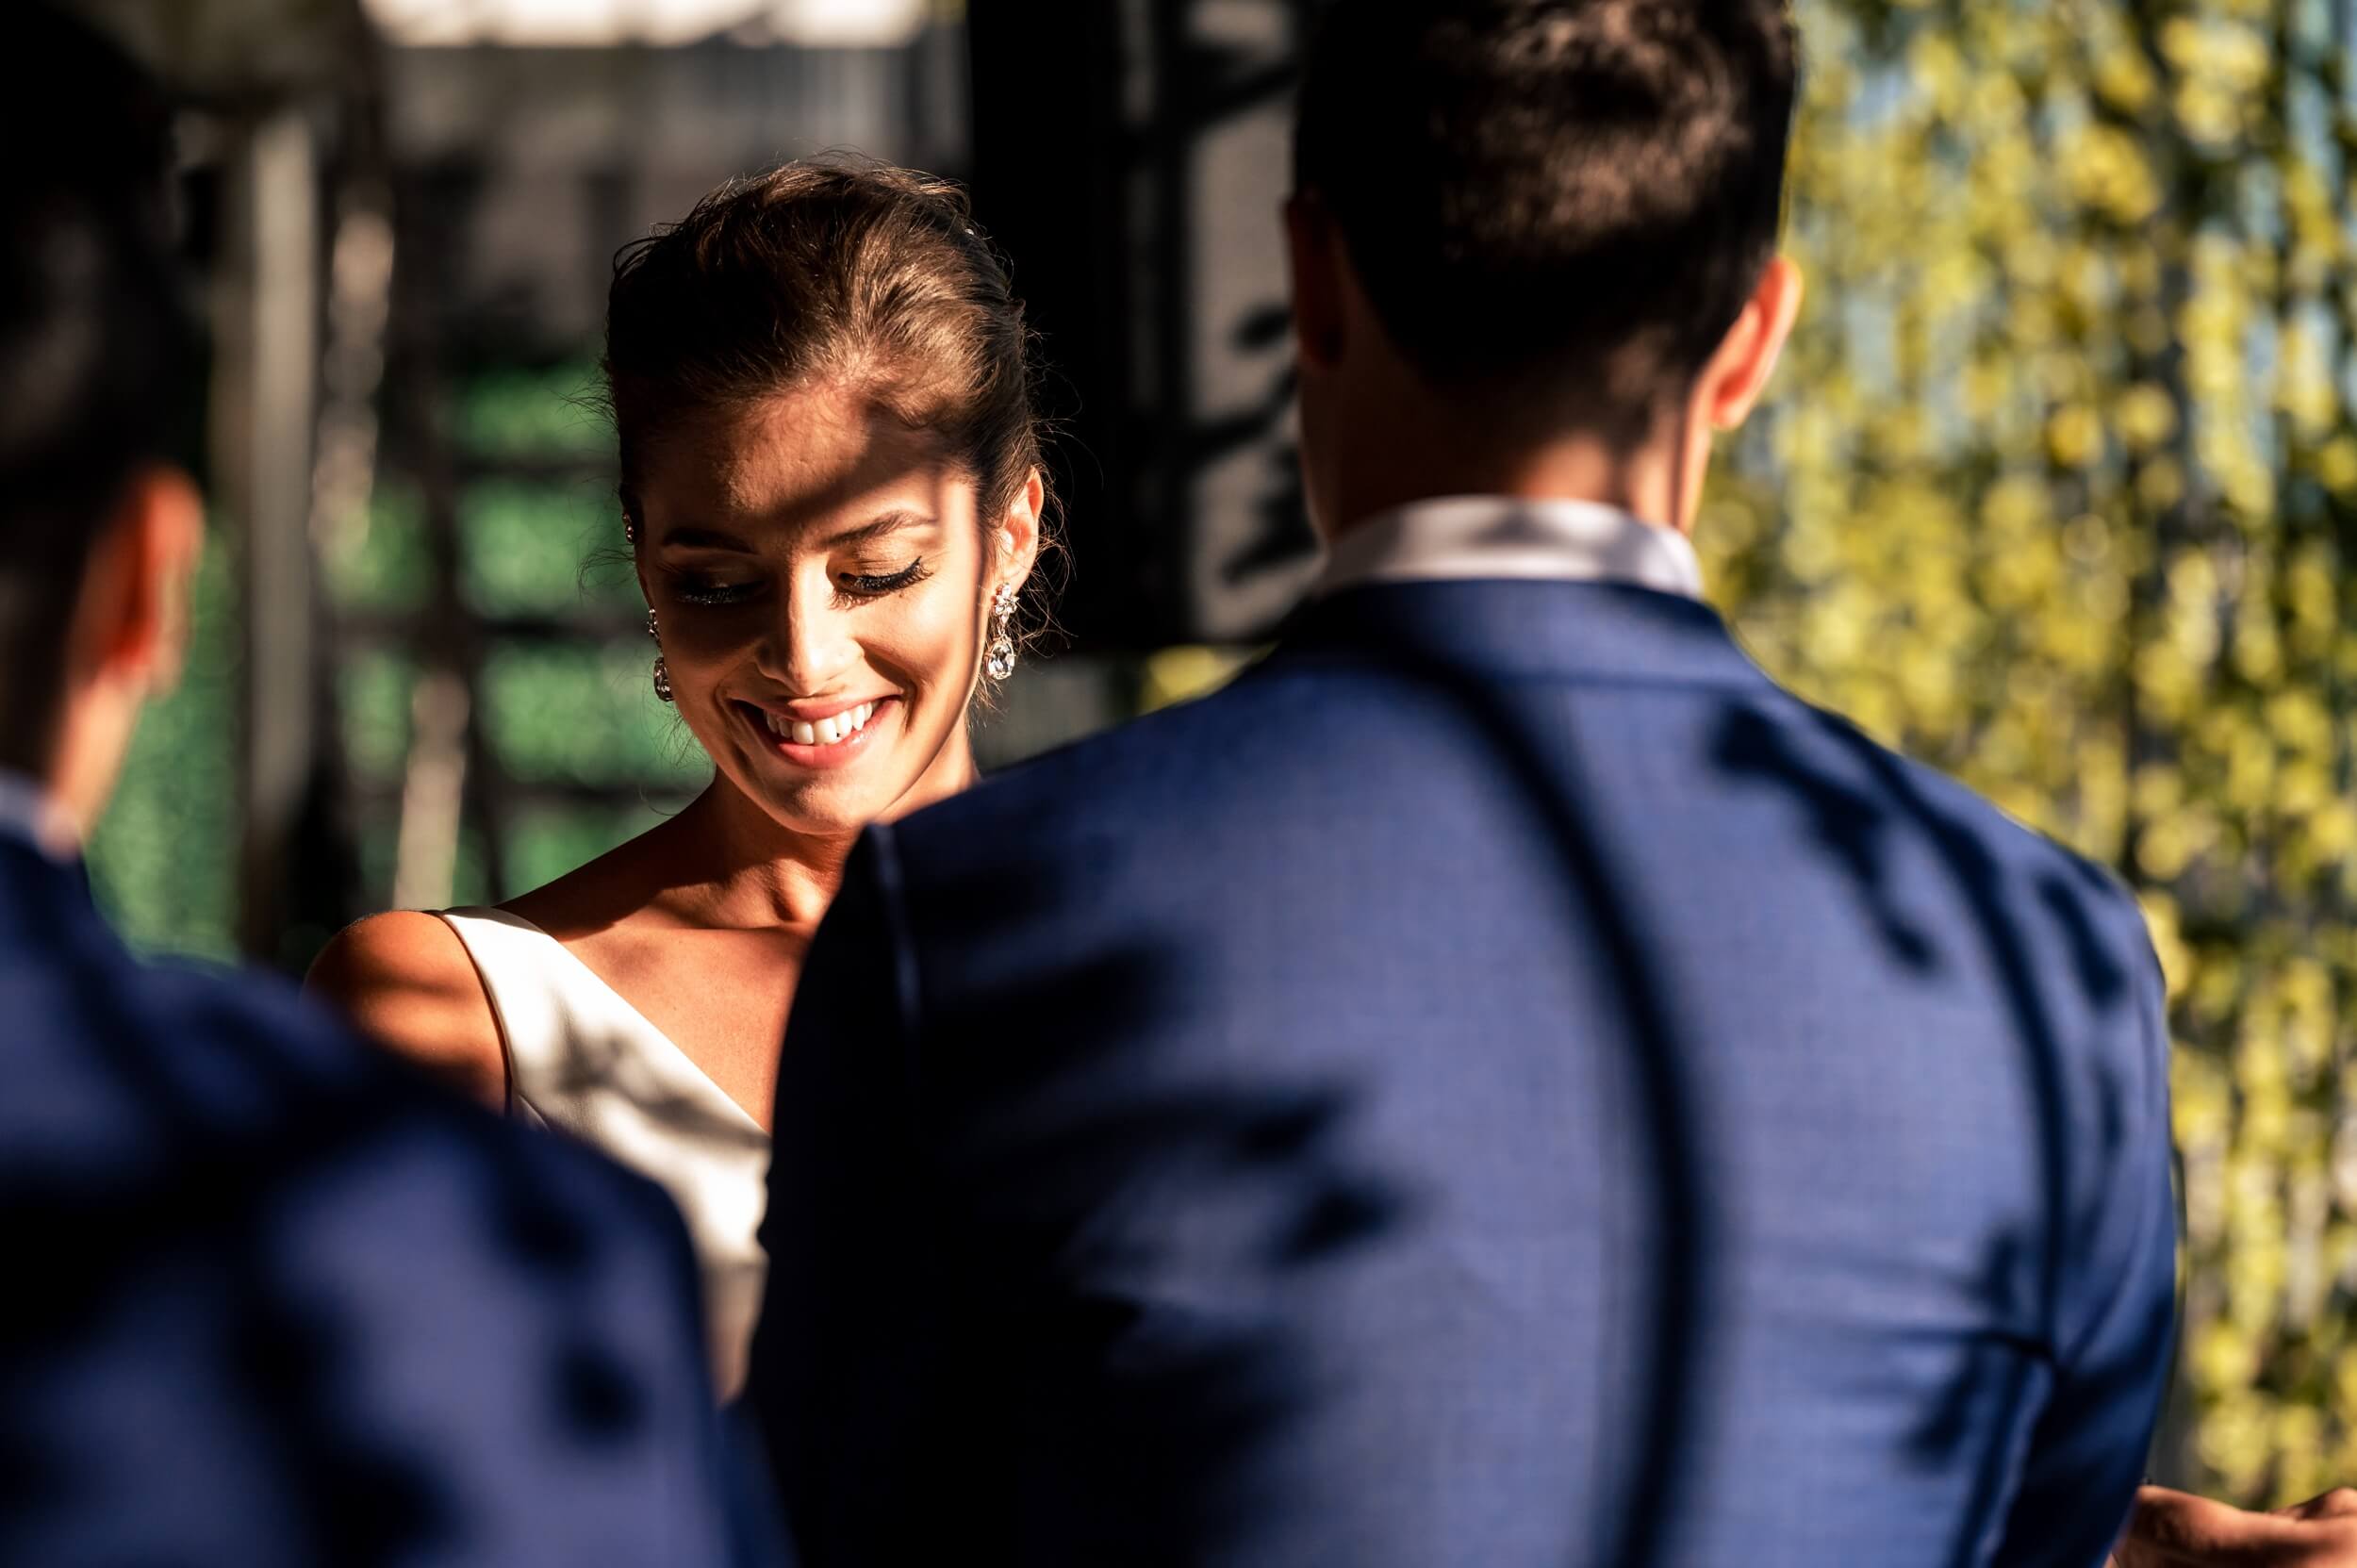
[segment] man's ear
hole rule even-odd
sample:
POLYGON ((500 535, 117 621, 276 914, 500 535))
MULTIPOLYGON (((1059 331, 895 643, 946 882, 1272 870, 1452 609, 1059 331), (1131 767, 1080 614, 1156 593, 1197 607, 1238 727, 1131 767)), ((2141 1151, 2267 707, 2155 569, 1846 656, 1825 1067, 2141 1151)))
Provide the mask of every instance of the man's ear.
POLYGON ((1300 193, 1287 199, 1283 211, 1288 245, 1292 307, 1297 355, 1304 371, 1327 371, 1336 368, 1346 346, 1340 239, 1329 217, 1314 193, 1300 193))
POLYGON ((193 582, 203 551, 203 504, 193 482, 178 468, 160 465, 142 470, 127 484, 92 553, 77 615, 78 641, 85 668, 99 678, 148 693, 169 690, 179 679, 190 628, 193 582))
POLYGON ((1759 399, 1794 325, 1804 294, 1804 279, 1796 263, 1779 255, 1769 262, 1744 308, 1706 368, 1702 389, 1704 413, 1714 429, 1730 432, 1744 422, 1759 399))

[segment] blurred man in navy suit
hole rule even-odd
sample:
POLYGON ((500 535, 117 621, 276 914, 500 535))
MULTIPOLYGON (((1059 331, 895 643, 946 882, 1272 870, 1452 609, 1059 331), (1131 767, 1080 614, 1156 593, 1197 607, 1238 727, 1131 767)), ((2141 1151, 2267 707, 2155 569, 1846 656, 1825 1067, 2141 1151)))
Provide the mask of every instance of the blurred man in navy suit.
POLYGON ((18 5, 0 27, 0 1564, 172 1563, 245 1568, 282 1564, 717 1564, 738 1552, 682 1225, 657 1191, 586 1154, 448 1101, 277 985, 140 966, 92 908, 76 846, 104 805, 143 700, 173 678, 201 535, 200 499, 171 455, 180 448, 196 356, 176 300, 166 232, 164 112, 153 86, 112 48, 45 7, 18 5))
POLYGON ((1800 304, 1800 278, 1776 249, 1798 46, 1783 0, 1336 0, 1301 94, 1290 235, 1307 492, 1330 556, 1315 598, 1270 657, 1222 694, 1080 745, 865 837, 809 957, 783 1053, 767 1242, 774 1268, 751 1391, 808 1568, 930 1563, 1535 1568, 2101 1563, 2134 1492, 2171 1351, 2174 1243, 2161 978, 2134 902, 2104 873, 1775 685, 1702 602, 1690 534, 1713 440, 1752 410, 1800 304))

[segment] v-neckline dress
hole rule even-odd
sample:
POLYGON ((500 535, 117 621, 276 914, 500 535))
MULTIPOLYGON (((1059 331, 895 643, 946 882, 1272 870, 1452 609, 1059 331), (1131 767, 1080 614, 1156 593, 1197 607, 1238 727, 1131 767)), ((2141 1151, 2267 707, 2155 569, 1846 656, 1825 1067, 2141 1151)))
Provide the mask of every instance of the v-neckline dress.
POLYGON ((681 1211, 700 1265, 714 1378, 723 1400, 740 1392, 766 1280, 766 1262, 757 1235, 766 1204, 769 1134, 671 1040, 554 937, 519 916, 476 907, 440 914, 469 950, 499 1025, 508 1063, 511 1112, 586 1143, 665 1188, 681 1211))

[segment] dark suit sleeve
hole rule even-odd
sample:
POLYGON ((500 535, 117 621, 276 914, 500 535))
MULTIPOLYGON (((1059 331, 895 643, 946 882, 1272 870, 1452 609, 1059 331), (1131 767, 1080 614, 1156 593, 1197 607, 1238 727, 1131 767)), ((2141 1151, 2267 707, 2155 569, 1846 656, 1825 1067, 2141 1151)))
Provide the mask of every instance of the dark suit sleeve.
POLYGON ((2093 1568, 2104 1563, 2132 1503, 2173 1363, 2177 1235, 2167 1087, 2167 1034, 2160 968, 2146 946, 2138 965, 2129 1048, 2120 1052, 2122 1105, 2115 1155, 2090 1197, 2096 1207, 2080 1246, 2066 1259, 2058 1356, 2051 1397, 2036 1427, 1996 1562, 2093 1568))
POLYGON ((691 1564, 766 1561, 757 1518, 733 1507, 726 1440, 714 1404, 686 1235, 662 1193, 582 1151, 514 1127, 480 1126, 472 1109, 427 1105, 395 1089, 324 1159, 274 1173, 236 1268, 274 1357, 293 1344, 318 1348, 311 1375, 276 1383, 269 1416, 300 1494, 317 1498, 315 1561, 360 1562, 389 1555, 451 1564, 533 1568, 607 1561, 691 1564), (350 1490, 365 1475, 368 1504, 350 1490))
POLYGON ((918 1130, 919 1101, 915 1052, 918 980, 902 927, 892 834, 872 829, 849 861, 843 886, 811 947, 786 1033, 779 1081, 768 1207, 763 1233, 771 1270, 747 1391, 801 1568, 941 1560, 921 1533, 959 1514, 958 1493, 972 1483, 964 1465, 936 1462, 951 1401, 941 1385, 960 1358, 938 1276, 943 1242, 926 1197, 930 1164, 918 1130))

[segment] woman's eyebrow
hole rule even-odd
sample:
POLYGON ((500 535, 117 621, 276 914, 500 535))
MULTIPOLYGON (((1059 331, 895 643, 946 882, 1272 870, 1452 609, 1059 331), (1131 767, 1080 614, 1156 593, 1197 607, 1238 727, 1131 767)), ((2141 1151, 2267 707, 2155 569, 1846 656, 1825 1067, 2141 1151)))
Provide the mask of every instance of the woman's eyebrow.
POLYGON ((663 546, 688 549, 707 549, 753 553, 753 548, 741 537, 720 531, 702 527, 684 526, 665 531, 660 541, 663 546))
POLYGON ((931 524, 936 520, 930 515, 912 509, 901 508, 880 514, 868 522, 837 532, 820 540, 820 548, 834 549, 868 541, 908 528, 931 524))

